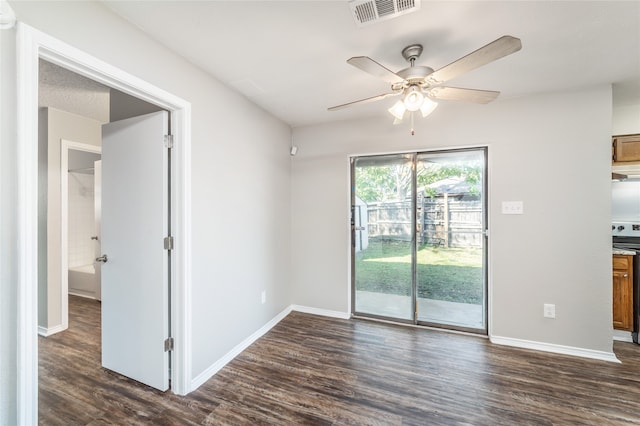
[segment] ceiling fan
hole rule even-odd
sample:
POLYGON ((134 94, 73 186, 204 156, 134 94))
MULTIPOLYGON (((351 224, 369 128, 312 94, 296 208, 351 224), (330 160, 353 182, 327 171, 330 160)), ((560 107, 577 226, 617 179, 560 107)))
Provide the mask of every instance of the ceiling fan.
POLYGON ((401 99, 388 110, 396 119, 395 123, 402 121, 406 111, 414 112, 419 110, 424 118, 428 115, 438 106, 434 99, 488 103, 496 98, 501 92, 493 91, 441 86, 445 82, 472 70, 513 53, 521 49, 521 40, 511 36, 505 35, 469 54, 435 71, 431 68, 426 66, 416 66, 415 62, 421 55, 423 48, 420 44, 409 45, 402 50, 402 56, 410 63, 409 67, 395 73, 367 56, 359 56, 350 58, 347 63, 359 69, 382 79, 391 84, 391 92, 331 107, 327 110, 333 111, 354 105, 372 102, 395 96, 403 95, 401 99))

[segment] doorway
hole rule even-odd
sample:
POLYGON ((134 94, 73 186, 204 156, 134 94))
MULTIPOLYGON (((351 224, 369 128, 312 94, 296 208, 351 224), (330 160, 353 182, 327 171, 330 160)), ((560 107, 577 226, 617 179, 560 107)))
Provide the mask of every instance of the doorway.
MULTIPOLYGON (((61 145, 61 246, 61 291, 63 295, 70 294, 97 300, 101 300, 100 265, 95 259, 100 251, 100 192, 101 187, 100 176, 100 147, 72 141, 62 140, 61 145)), ((68 297, 63 297, 62 312, 62 320, 64 327, 68 326, 68 297)))
POLYGON ((173 284, 171 292, 172 335, 174 339, 173 366, 171 373, 172 391, 177 394, 186 394, 191 390, 190 345, 190 318, 188 314, 190 303, 190 271, 189 254, 191 241, 190 226, 190 201, 191 187, 189 175, 190 165, 190 104, 117 68, 80 51, 26 25, 19 24, 17 42, 18 58, 18 128, 20 203, 23 218, 18 231, 22 246, 19 254, 20 274, 18 301, 19 329, 17 394, 18 420, 24 424, 37 424, 38 364, 37 335, 28 331, 37 329, 38 247, 38 112, 37 108, 38 78, 38 60, 43 59, 127 94, 154 104, 170 112, 174 139, 174 146, 171 164, 173 175, 171 182, 172 203, 171 208, 172 235, 176 243, 171 259, 171 277, 173 284))
POLYGON ((39 197, 46 205, 39 220, 43 227, 41 245, 46 245, 46 276, 39 290, 39 299, 46 302, 41 305, 40 329, 66 333, 69 322, 69 294, 100 300, 102 366, 163 391, 169 388, 169 351, 163 350, 165 339, 170 339, 168 249, 157 243, 170 235, 168 224, 170 204, 168 197, 170 176, 168 161, 170 148, 163 142, 169 131, 168 113, 148 103, 137 108, 141 102, 65 69, 41 60, 39 96, 43 126, 40 130, 42 154, 47 159, 41 164, 40 179, 47 183, 39 197), (105 160, 97 176, 104 188, 95 188, 96 164, 103 156, 105 160), (90 144, 72 142, 63 138, 84 136, 90 144), (96 194, 104 194, 106 203, 102 203, 96 194), (113 259, 109 264, 103 250, 113 259), (88 98, 94 109, 86 108, 88 98), (102 221, 97 227, 96 212, 102 221), (101 209, 94 209, 97 201, 101 209))
POLYGON ((352 311, 355 316, 369 317, 483 334, 487 334, 487 222, 486 147, 454 150, 354 157, 351 162, 352 202, 351 260, 352 264, 352 311))

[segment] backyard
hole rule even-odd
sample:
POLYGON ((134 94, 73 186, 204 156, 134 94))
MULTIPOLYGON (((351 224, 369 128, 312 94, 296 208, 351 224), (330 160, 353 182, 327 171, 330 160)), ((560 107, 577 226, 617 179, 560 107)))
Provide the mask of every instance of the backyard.
MULTIPOLYGON (((417 289, 419 298, 481 305, 483 300, 482 248, 453 248, 419 245, 417 252, 417 289)), ((407 296, 411 296, 411 246, 410 242, 375 239, 371 238, 369 242, 368 248, 356 254, 355 262, 356 280, 356 290, 366 291, 407 296)))

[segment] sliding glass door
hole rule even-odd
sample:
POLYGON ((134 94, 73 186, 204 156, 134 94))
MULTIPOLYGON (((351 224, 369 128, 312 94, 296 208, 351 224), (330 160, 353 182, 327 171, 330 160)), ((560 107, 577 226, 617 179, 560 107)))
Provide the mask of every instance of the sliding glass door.
POLYGON ((486 326, 485 233, 485 150, 467 150, 437 153, 422 153, 417 156, 416 169, 422 183, 418 191, 417 206, 419 213, 416 280, 417 284, 417 321, 456 328, 484 330, 486 326))
POLYGON ((413 321, 415 309, 413 266, 415 217, 412 206, 414 155, 393 155, 389 156, 363 157, 354 159, 352 169, 352 178, 354 182, 352 194, 352 246, 354 267, 353 273, 355 312, 381 317, 392 317, 400 320, 413 321))
POLYGON ((352 162, 352 261, 353 311, 355 315, 376 317, 398 321, 483 333, 487 331, 486 257, 486 149, 457 150, 354 158, 352 162))

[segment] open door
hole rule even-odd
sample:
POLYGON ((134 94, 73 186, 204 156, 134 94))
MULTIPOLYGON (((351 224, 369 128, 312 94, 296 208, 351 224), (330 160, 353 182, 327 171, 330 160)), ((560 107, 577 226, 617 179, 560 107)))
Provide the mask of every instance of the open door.
POLYGON ((94 274, 96 297, 97 300, 101 300, 101 273, 102 262, 98 261, 97 258, 102 255, 101 240, 102 242, 101 231, 101 202, 102 180, 102 160, 98 160, 94 162, 94 221, 95 225, 94 235, 92 238, 94 242, 94 252, 96 259, 94 263, 94 274))
POLYGON ((169 352, 165 352, 165 341, 169 336, 169 251, 164 249, 164 238, 169 235, 168 150, 164 143, 164 137, 168 132, 168 113, 163 111, 103 125, 102 176, 102 218, 102 366, 162 391, 169 389, 169 352))

